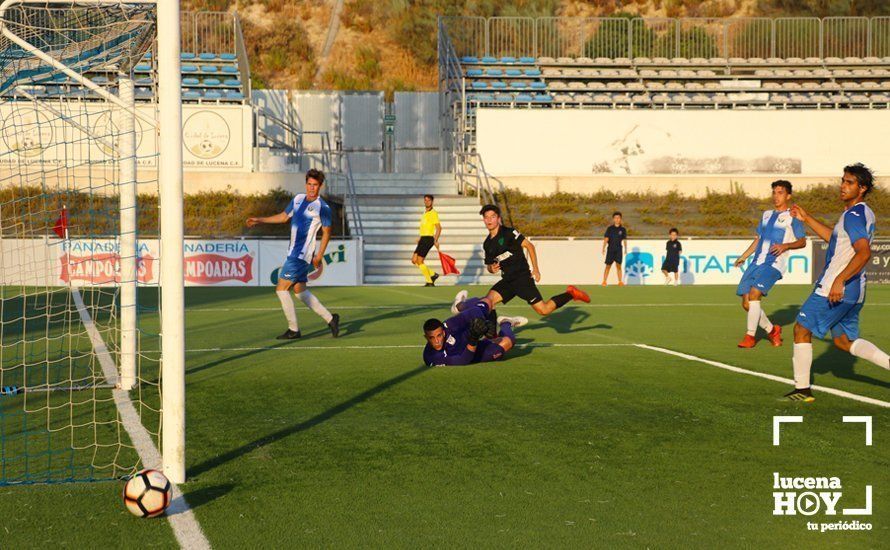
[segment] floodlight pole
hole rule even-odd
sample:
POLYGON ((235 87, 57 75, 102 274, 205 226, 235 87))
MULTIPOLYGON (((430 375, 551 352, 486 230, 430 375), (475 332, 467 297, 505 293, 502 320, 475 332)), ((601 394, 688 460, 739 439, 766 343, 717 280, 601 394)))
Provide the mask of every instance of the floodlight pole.
POLYGON ((159 151, 158 168, 160 203, 160 242, 161 256, 160 279, 161 291, 162 389, 162 454, 164 472, 173 483, 185 482, 185 415, 184 294, 182 134, 180 51, 180 0, 165 0, 157 2, 159 134, 159 151))
POLYGON ((120 387, 127 391, 135 387, 136 379, 137 326, 137 263, 138 259, 137 238, 137 210, 135 93, 132 73, 121 72, 118 76, 120 101, 127 107, 115 109, 117 116, 116 124, 119 134, 117 151, 111 151, 119 160, 120 218, 120 305, 121 309, 120 326, 121 351, 120 360, 120 387))

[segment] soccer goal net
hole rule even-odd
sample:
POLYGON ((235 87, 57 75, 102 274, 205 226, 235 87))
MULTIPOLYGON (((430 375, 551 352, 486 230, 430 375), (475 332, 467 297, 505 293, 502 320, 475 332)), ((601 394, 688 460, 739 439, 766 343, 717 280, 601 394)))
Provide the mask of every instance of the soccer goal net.
MULTIPOLYGON (((176 251, 181 258, 181 158, 164 159, 163 140, 180 140, 178 113, 165 133, 160 120, 179 110, 178 15, 165 17, 159 3, 143 1, 71 0, 64 2, 6 0, 0 6, 0 260, 0 484, 110 479, 127 476, 142 466, 160 468, 162 410, 170 404, 162 399, 162 366, 166 361, 161 334, 163 303, 159 285, 166 262, 176 264, 176 251), (179 221, 163 228, 159 214, 163 201, 179 201, 179 221), (176 23, 162 30, 175 34, 175 49, 157 40, 161 16, 176 23), (159 94, 158 80, 165 74, 176 74, 170 81, 176 93, 159 94), (180 162, 178 177, 168 161, 180 162)), ((169 335, 182 347, 181 325, 172 324, 169 335)), ((182 409, 182 391, 173 389, 182 409)), ((170 292, 181 301, 181 288, 170 292)))

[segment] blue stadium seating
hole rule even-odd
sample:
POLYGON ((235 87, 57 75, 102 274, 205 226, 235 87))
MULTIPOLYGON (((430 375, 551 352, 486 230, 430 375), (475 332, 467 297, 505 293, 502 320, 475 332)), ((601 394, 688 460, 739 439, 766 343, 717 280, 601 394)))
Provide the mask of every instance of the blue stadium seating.
POLYGON ((206 78, 202 81, 204 86, 209 86, 214 87, 218 86, 222 83, 219 79, 215 78, 206 78))

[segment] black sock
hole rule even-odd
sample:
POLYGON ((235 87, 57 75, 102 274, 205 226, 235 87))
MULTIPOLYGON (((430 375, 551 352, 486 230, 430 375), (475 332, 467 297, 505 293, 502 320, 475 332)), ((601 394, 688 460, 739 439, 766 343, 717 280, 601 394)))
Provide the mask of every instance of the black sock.
POLYGON ((565 293, 559 294, 552 297, 551 299, 556 305, 557 309, 563 306, 569 302, 573 299, 570 293, 566 292, 565 293))

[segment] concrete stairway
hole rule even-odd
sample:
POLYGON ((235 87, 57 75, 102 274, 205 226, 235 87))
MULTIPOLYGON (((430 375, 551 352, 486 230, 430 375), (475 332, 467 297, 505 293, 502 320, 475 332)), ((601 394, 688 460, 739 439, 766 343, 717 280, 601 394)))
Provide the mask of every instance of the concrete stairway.
MULTIPOLYGON (((391 284, 422 285, 424 281, 420 272, 410 261, 418 236, 419 221, 424 209, 422 196, 426 193, 435 194, 435 207, 439 214, 443 230, 440 242, 443 252, 454 257, 461 276, 441 277, 436 285, 465 284, 493 284, 500 278, 485 271, 481 244, 487 234, 478 212, 480 206, 477 198, 456 195, 456 187, 451 174, 433 175, 377 174, 356 176, 357 198, 364 229, 364 283, 369 284, 391 284)), ((434 247, 427 257, 426 263, 436 272, 441 270, 438 255, 434 247)), ((347 203, 345 210, 350 227, 354 226, 351 209, 347 203)))

